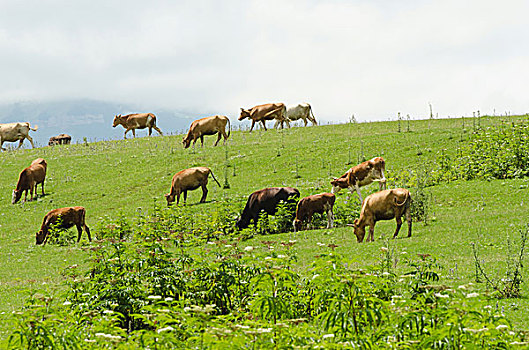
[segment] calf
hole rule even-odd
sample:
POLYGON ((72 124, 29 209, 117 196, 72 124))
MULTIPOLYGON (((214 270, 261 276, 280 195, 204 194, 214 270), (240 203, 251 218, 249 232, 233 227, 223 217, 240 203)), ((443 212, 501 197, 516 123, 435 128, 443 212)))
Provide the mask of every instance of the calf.
POLYGON ((148 128, 149 130, 148 136, 151 136, 153 127, 160 135, 164 136, 162 132, 156 125, 156 116, 151 113, 143 113, 139 114, 131 114, 123 116, 119 115, 116 115, 113 121, 113 127, 116 127, 118 125, 122 125, 126 129, 124 135, 125 140, 128 131, 132 130, 133 136, 135 138, 135 129, 141 129, 148 128))
POLYGON ((77 242, 80 242, 83 228, 86 232, 91 243, 91 238, 90 231, 85 222, 85 215, 86 211, 84 207, 77 206, 75 207, 68 207, 55 209, 50 211, 45 215, 40 231, 36 233, 36 245, 46 244, 49 234, 50 228, 68 229, 75 225, 78 231, 78 237, 77 242))
POLYGON ((411 204, 412 200, 408 189, 397 188, 378 192, 368 196, 363 203, 359 219, 355 219, 353 224, 354 230, 358 242, 362 242, 365 235, 365 225, 370 227, 368 240, 374 241, 374 227, 377 221, 396 219, 397 225, 393 238, 396 238, 401 227, 402 223, 401 217, 405 214, 408 225, 408 237, 411 237, 412 226, 411 211, 411 204))
POLYGON ((277 210, 277 206, 280 201, 284 201, 286 202, 294 198, 298 199, 300 194, 297 189, 290 187, 274 187, 270 188, 267 188, 256 191, 251 194, 248 199, 246 205, 236 223, 236 226, 239 230, 248 227, 251 220, 256 225, 261 211, 263 210, 270 215, 274 215, 277 210))
POLYGON ((203 194, 200 203, 205 203, 208 191, 207 186, 209 174, 211 175, 220 188, 221 186, 209 168, 205 167, 196 167, 183 170, 177 173, 173 176, 170 193, 165 195, 168 206, 175 201, 175 197, 176 195, 177 205, 179 204, 180 194, 183 193, 185 204, 187 197, 187 191, 197 189, 198 187, 202 187, 203 194))
POLYGON ((323 193, 321 194, 311 195, 300 200, 297 205, 296 213, 296 217, 293 223, 294 231, 295 232, 302 229, 302 225, 305 220, 308 225, 311 221, 314 213, 322 214, 326 212, 328 221, 327 228, 332 228, 334 220, 333 209, 335 201, 335 195, 330 193, 323 193))
POLYGON ((28 189, 30 192, 30 201, 33 200, 33 193, 35 189, 35 196, 37 191, 36 186, 39 184, 41 184, 42 195, 44 195, 44 183, 46 175, 47 165, 46 161, 42 158, 38 158, 32 162, 30 166, 26 168, 20 173, 16 188, 13 192, 12 197, 12 204, 16 204, 20 199, 24 191, 25 195, 24 202, 27 198, 28 189))
POLYGON ((188 148, 193 141, 193 148, 198 138, 200 138, 202 147, 204 143, 204 135, 214 135, 218 133, 218 137, 216 142, 214 146, 216 146, 222 137, 224 137, 224 144, 229 137, 231 132, 231 128, 229 119, 225 116, 220 116, 219 115, 215 116, 202 118, 198 120, 193 121, 187 134, 183 139, 183 144, 184 148, 188 148), (226 135, 226 125, 228 125, 228 132, 226 135))
POLYGON ((368 185, 375 181, 379 181, 379 190, 386 189, 386 179, 384 175, 385 169, 385 160, 381 157, 377 157, 364 162, 350 169, 343 175, 339 178, 334 178, 331 182, 332 188, 331 193, 337 193, 343 188, 348 188, 350 195, 355 189, 359 197, 360 202, 362 203, 362 196, 360 191, 360 187, 368 185))
POLYGON ((28 139, 34 149, 33 139, 29 135, 29 130, 37 131, 38 127, 36 124, 34 128, 31 127, 29 122, 18 122, 12 123, 0 124, 0 149, 5 150, 2 146, 4 142, 14 142, 19 141, 19 145, 17 149, 21 147, 23 143, 24 139, 28 139))

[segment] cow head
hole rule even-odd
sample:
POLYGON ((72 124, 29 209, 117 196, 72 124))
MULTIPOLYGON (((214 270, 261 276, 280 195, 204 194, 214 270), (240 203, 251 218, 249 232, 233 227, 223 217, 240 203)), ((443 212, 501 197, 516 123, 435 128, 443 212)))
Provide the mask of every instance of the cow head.
POLYGON ((121 113, 120 115, 116 115, 113 121, 113 127, 117 127, 116 126, 121 124, 122 122, 122 118, 121 113))
POLYGON ((332 188, 331 193, 333 193, 334 194, 339 192, 342 188, 346 188, 348 187, 348 183, 347 178, 332 178, 334 179, 330 182, 333 187, 332 188))
POLYGON ((238 218, 236 222, 236 228, 239 230, 241 230, 248 227, 249 225, 249 220, 247 219, 243 219, 242 215, 241 217, 238 218))
POLYGON ((175 200, 175 195, 173 194, 165 194, 165 197, 167 201, 167 205, 170 206, 175 200))
POLYGON ((359 222, 359 219, 355 219, 353 223, 354 233, 359 243, 363 242, 365 235, 365 226, 361 226, 359 222))
POLYGON ((185 149, 189 148, 189 147, 191 143, 191 139, 190 139, 186 137, 184 137, 182 141, 183 145, 183 146, 185 149))
POLYGON ((240 117, 237 119, 240 121, 244 120, 245 118, 249 118, 250 120, 250 111, 248 110, 246 110, 242 108, 241 109, 240 117))
POLYGON ((302 221, 298 219, 295 219, 293 222, 294 232, 296 232, 302 230, 302 221))
POLYGON ((43 243, 45 243, 46 238, 47 234, 47 232, 46 232, 41 229, 41 230, 36 233, 36 244, 39 245, 43 243))
POLYGON ((17 191, 18 190, 13 190, 12 197, 12 204, 16 204, 20 199, 22 195, 23 190, 17 191))

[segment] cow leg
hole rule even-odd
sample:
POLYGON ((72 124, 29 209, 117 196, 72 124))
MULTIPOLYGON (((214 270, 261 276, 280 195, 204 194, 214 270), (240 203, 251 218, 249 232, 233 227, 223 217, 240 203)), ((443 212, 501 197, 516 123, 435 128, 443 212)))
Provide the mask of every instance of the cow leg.
POLYGON ((135 129, 132 129, 133 136, 135 139, 135 129))
POLYGON ((396 221, 397 225, 396 230, 393 236, 394 240, 396 238, 399 232, 402 225, 402 221, 400 213, 398 215, 396 212, 396 221))
POLYGON ((23 143, 24 138, 23 140, 23 138, 19 140, 19 147, 18 145, 17 149, 20 149, 23 143))
POLYGON ((152 132, 152 127, 147 128, 149 129, 148 137, 149 136, 151 136, 152 132))
POLYGON ((82 227, 80 223, 75 225, 77 226, 76 227, 78 232, 78 236, 77 243, 79 243, 82 235, 82 227))
POLYGON ((355 185, 355 189, 359 197, 359 198, 361 205, 363 201, 360 189, 358 185, 355 185))
POLYGON ((267 131, 266 124, 265 125, 265 120, 263 120, 265 119, 261 120, 261 122, 265 131, 267 131))
POLYGON ((152 128, 154 128, 162 137, 163 135, 163 134, 161 130, 155 125, 153 125, 152 128))
POLYGON ((307 124, 307 119, 303 119, 304 121, 304 125, 306 128, 307 124))
POLYGON ((333 228, 334 222, 334 217, 333 213, 332 208, 331 208, 327 210, 327 214, 328 220, 327 229, 332 228, 333 228))
POLYGON ((183 193, 184 201, 184 205, 186 203, 187 199, 187 190, 184 190, 183 193))
POLYGON ((221 139, 222 137, 222 135, 219 131, 218 136, 218 137, 214 145, 214 147, 217 146, 217 145, 221 139))
POLYGON ((367 241, 375 242, 374 241, 374 232, 375 222, 374 222, 368 227, 370 227, 369 232, 368 240, 367 241))
POLYGON ((288 119, 284 119, 285 124, 286 122, 287 128, 290 128, 290 126, 291 128, 290 123, 288 119))
POLYGON ((203 148, 204 144, 204 136, 202 136, 204 135, 200 136, 201 144, 201 148, 203 148))
POLYGON ((177 205, 179 205, 180 193, 181 193, 179 189, 176 193, 177 201, 177 205))
POLYGON ((202 203, 204 203, 206 201, 208 190, 206 186, 207 185, 202 185, 202 190, 203 192, 202 197, 200 201, 202 203))
POLYGON ((406 218, 408 225, 408 237, 411 237, 412 231, 412 221, 411 212, 411 208, 408 206, 406 209, 406 218))
POLYGON ((36 187, 35 183, 32 183, 30 186, 30 192, 31 196, 30 201, 33 201, 34 198, 33 197, 34 189, 35 191, 35 196, 36 194, 36 190, 35 186, 36 187))
POLYGON ((124 133, 124 139, 128 138, 126 136, 127 132, 131 129, 126 129, 124 133))
POLYGON ((252 120, 252 126, 251 124, 250 133, 253 129, 255 124, 255 120, 252 120))
POLYGON ((194 138, 193 143, 193 150, 195 147, 195 145, 198 138, 194 138))
POLYGON ((44 196, 45 195, 44 190, 44 179, 43 182, 41 184, 42 196, 44 196))
POLYGON ((87 225, 85 223, 83 226, 88 236, 89 242, 91 242, 91 236, 90 231, 87 225))
MULTIPOLYGON (((26 137, 29 141, 33 149, 34 148, 35 148, 32 137, 31 138, 28 134, 26 137)), ((22 139, 21 141, 23 141, 22 139)))

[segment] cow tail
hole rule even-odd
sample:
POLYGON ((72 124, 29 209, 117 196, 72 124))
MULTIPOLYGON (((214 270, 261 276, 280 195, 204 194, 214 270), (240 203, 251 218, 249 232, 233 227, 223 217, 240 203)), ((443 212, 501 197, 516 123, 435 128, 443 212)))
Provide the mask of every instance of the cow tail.
POLYGON ((315 125, 319 125, 318 124, 313 113, 311 105, 309 103, 309 110, 315 124, 315 125))
POLYGON ((210 173, 215 181, 218 185, 220 188, 221 186, 219 182, 218 182, 213 173, 211 169, 210 168, 210 173))
POLYGON ((228 137, 230 137, 231 131, 231 123, 229 118, 227 118, 228 122, 228 137))
POLYGON ((407 203, 409 196, 409 191, 406 192, 406 197, 402 203, 398 203, 396 196, 394 199, 395 204, 400 207, 407 203))
POLYGON ((156 126, 156 116, 154 114, 150 113, 150 115, 152 118, 152 125, 155 126, 156 126))
POLYGON ((29 122, 28 121, 28 126, 31 130, 36 131, 38 130, 38 126, 36 124, 33 129, 32 127, 31 127, 29 122))

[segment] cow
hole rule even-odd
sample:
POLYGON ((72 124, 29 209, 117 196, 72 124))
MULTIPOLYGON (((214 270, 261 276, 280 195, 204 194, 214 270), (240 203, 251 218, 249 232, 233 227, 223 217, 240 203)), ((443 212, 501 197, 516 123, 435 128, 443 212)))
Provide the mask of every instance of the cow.
POLYGON ((291 199, 299 199, 300 193, 297 189, 290 187, 273 187, 259 190, 252 193, 248 198, 246 205, 236 223, 236 227, 240 230, 248 227, 251 220, 256 225, 261 211, 263 210, 270 215, 274 215, 277 210, 277 206, 280 201, 288 201, 291 199))
POLYGON ((36 197, 37 188, 36 188, 38 184, 41 184, 42 195, 44 195, 44 183, 46 175, 47 165, 46 161, 42 158, 38 158, 33 161, 30 166, 26 168, 20 173, 16 188, 13 192, 12 197, 12 204, 16 204, 20 199, 24 191, 25 195, 24 201, 26 202, 28 190, 30 190, 30 201, 33 200, 33 194, 35 190, 35 195, 36 197))
POLYGON ((48 146, 51 146, 65 144, 70 144, 71 142, 71 136, 66 134, 59 134, 58 136, 54 136, 50 137, 48 144, 48 146))
MULTIPOLYGON (((318 124, 313 114, 312 109, 310 104, 306 103, 299 103, 301 104, 291 105, 287 106, 286 113, 286 119, 289 121, 295 121, 301 119, 304 121, 304 126, 307 126, 307 120, 311 122, 313 126, 318 124)), ((276 129, 280 123, 282 128, 284 122, 276 121, 275 127, 276 129)))
POLYGON ((187 134, 183 139, 183 144, 184 148, 188 149, 193 140, 193 149, 198 138, 200 138, 201 141, 201 145, 203 148, 204 138, 205 135, 214 135, 218 133, 218 137, 216 142, 214 146, 216 146, 223 136, 224 138, 224 144, 230 135, 231 131, 230 120, 225 116, 221 116, 217 115, 215 116, 207 117, 203 118, 193 121, 187 134), (226 135, 226 125, 228 125, 228 132, 226 135))
POLYGON ((156 125, 156 116, 151 113, 144 113, 140 114, 130 114, 123 116, 121 114, 114 117, 113 123, 113 127, 116 127, 118 125, 122 125, 126 129, 124 135, 125 140, 128 131, 132 130, 133 135, 135 138, 135 129, 140 129, 149 128, 149 136, 151 136, 153 127, 160 135, 164 136, 162 132, 156 125))
POLYGON ((210 169, 206 167, 195 167, 180 171, 173 176, 170 193, 164 195, 167 201, 167 205, 170 206, 175 200, 176 195, 177 206, 179 204, 180 194, 183 193, 184 203, 187 201, 187 191, 197 189, 198 187, 202 187, 202 197, 199 203, 205 203, 208 191, 207 186, 209 173, 211 175, 220 188, 221 186, 210 169))
POLYGON ((385 169, 385 160, 381 157, 376 157, 349 169, 344 175, 339 178, 334 178, 331 182, 332 188, 331 193, 337 193, 343 188, 348 188, 351 195, 355 189, 359 197, 360 202, 362 203, 362 196, 360 191, 360 187, 368 185, 375 181, 379 181, 379 190, 386 189, 386 179, 384 175, 385 169))
POLYGON ((250 131, 251 132, 256 122, 261 122, 264 129, 267 131, 265 121, 267 120, 271 120, 275 119, 281 122, 286 122, 287 126, 290 127, 290 123, 286 117, 286 106, 282 103, 270 103, 256 106, 248 109, 241 108, 241 112, 238 120, 241 121, 247 118, 252 120, 252 123, 250 131))
POLYGON ((365 234, 365 226, 370 226, 369 235, 367 241, 374 241, 374 227, 377 221, 396 219, 397 226, 393 238, 396 238, 402 225, 402 221, 401 217, 405 214, 408 225, 408 237, 411 237, 412 228, 411 209, 411 204, 412 200, 408 189, 398 188, 381 191, 370 195, 363 202, 359 219, 354 220, 353 226, 355 235, 358 242, 363 242, 365 234))
POLYGON ((16 122, 12 123, 0 124, 0 149, 4 150, 6 149, 2 147, 4 142, 14 142, 19 141, 19 146, 16 148, 18 149, 22 146, 24 139, 28 139, 30 142, 33 149, 35 147, 32 139, 29 135, 29 130, 37 131, 38 127, 36 124, 34 128, 31 127, 29 122, 16 122))
POLYGON ((85 222, 85 217, 86 211, 84 207, 78 206, 74 207, 67 207, 55 209, 50 211, 45 215, 40 231, 36 233, 36 245, 44 244, 45 245, 48 239, 50 229, 68 229, 75 225, 78 232, 78 237, 77 242, 80 242, 83 228, 86 232, 91 243, 91 238, 90 231, 85 222))
POLYGON ((311 221, 314 213, 322 214, 326 211, 327 215, 327 221, 328 219, 327 229, 332 228, 334 221, 333 208, 335 201, 335 195, 330 193, 322 193, 303 198, 298 202, 296 212, 296 217, 293 222, 294 232, 298 231, 302 229, 303 222, 307 222, 307 226, 311 221))

